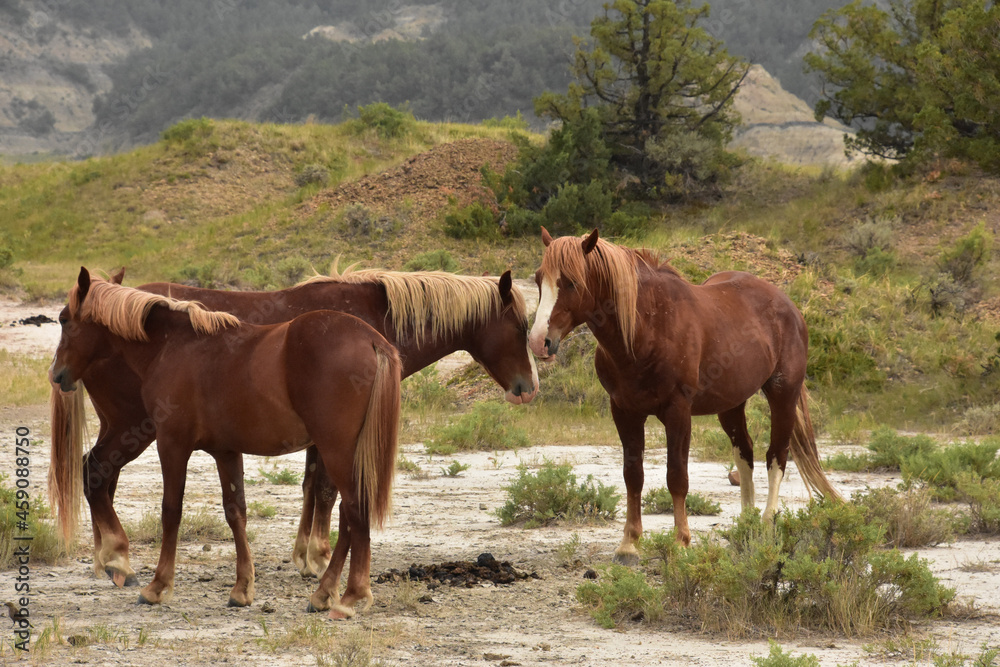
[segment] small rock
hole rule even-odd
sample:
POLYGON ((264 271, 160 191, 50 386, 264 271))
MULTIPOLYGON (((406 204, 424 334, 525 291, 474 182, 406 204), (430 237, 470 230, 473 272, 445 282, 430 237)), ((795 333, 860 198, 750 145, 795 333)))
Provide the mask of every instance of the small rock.
POLYGON ((212 550, 212 549, 211 545, 206 543, 206 544, 203 545, 202 549, 204 552, 208 552, 212 550))
POLYGON ((728 474, 728 478, 731 485, 736 486, 740 486, 740 473, 736 470, 731 470, 728 474))
POLYGON ((426 594, 418 598, 418 602, 425 603, 436 603, 436 601, 430 594, 426 594))
POLYGON ((598 573, 593 569, 587 569, 583 576, 585 579, 596 580, 598 577, 598 573))
POLYGON ((89 643, 88 637, 84 635, 72 635, 67 638, 67 642, 72 646, 76 647, 85 646, 89 643))
POLYGON ((270 614, 275 612, 275 608, 268 602, 264 602, 261 607, 261 612, 270 614))

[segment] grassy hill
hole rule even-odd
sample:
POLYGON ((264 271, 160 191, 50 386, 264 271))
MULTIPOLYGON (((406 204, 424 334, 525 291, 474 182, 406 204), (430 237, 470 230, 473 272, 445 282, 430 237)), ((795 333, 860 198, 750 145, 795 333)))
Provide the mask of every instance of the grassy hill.
MULTIPOLYGON (((445 251, 465 274, 498 273, 509 266, 520 279, 532 276, 542 251, 537 238, 513 238, 495 242, 457 240, 444 235, 442 217, 451 208, 483 195, 476 170, 486 161, 497 169, 515 156, 505 129, 468 125, 416 123, 392 139, 357 120, 338 125, 260 125, 234 121, 189 120, 170 128, 159 143, 123 154, 79 162, 56 162, 0 167, 0 258, 12 258, 0 275, 5 292, 28 298, 62 298, 81 265, 109 271, 126 265, 129 285, 161 278, 231 288, 274 288, 294 283, 313 267, 324 272, 335 257, 393 269, 427 265, 425 254, 445 251)), ((750 270, 784 287, 805 312, 811 333, 810 386, 826 430, 844 439, 874 423, 984 434, 1000 427, 1000 352, 994 338, 1000 326, 995 262, 989 246, 999 225, 1000 181, 975 174, 954 163, 906 180, 894 180, 881 168, 850 172, 807 170, 757 162, 744 169, 718 202, 663 209, 647 237, 617 241, 657 248, 693 281, 728 267, 750 270)), ((553 379, 548 386, 553 397, 570 391, 553 379)))

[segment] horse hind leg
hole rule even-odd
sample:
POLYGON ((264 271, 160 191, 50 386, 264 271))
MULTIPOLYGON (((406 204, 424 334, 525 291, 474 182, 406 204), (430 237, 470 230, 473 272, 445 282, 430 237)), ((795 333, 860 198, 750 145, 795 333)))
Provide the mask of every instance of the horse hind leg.
POLYGON ((233 534, 237 560, 236 573, 236 582, 231 591, 228 606, 233 607, 245 607, 252 604, 255 593, 255 572, 246 531, 246 505, 244 489, 244 472, 242 455, 235 452, 214 453, 222 489, 223 504, 226 520, 233 534))
POLYGON ((312 575, 319 577, 327 568, 331 559, 330 534, 330 524, 332 512, 337 496, 337 489, 330 480, 323 467, 319 466, 315 472, 313 483, 314 508, 305 561, 307 569, 312 575))
POLYGON ((306 460, 302 484, 303 498, 303 504, 296 538, 291 559, 303 577, 318 576, 318 573, 312 571, 307 562, 307 558, 311 528, 314 520, 315 502, 315 481, 317 470, 320 464, 315 446, 309 446, 306 451, 306 460))
POLYGON ((735 408, 719 414, 718 419, 724 431, 732 443, 734 460, 739 476, 741 496, 741 504, 743 508, 755 507, 755 488, 753 478, 753 444, 747 428, 745 412, 745 402, 735 408))
POLYGON ((780 388, 765 385, 764 392, 770 406, 771 418, 771 430, 770 445, 766 454, 766 463, 769 484, 767 501, 763 515, 764 519, 772 518, 778 507, 780 486, 785 475, 791 437, 797 419, 796 410, 799 391, 797 386, 794 391, 783 384, 780 388))

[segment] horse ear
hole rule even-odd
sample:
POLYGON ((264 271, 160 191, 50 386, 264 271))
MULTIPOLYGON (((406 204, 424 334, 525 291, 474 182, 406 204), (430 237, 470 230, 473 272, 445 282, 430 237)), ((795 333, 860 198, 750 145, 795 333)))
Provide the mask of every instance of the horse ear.
POLYGON ((541 228, 541 234, 544 247, 548 247, 553 240, 551 236, 543 225, 541 228))
POLYGON ((512 282, 511 271, 507 269, 501 276, 499 282, 499 289, 501 297, 501 300, 505 305, 510 303, 512 299, 512 282))
POLYGON ((78 277, 78 301, 82 303, 91 285, 91 279, 89 271, 85 267, 81 267, 80 273, 78 277))
POLYGON ((596 227, 591 234, 582 242, 582 247, 584 255, 589 253, 596 247, 599 236, 599 231, 596 227))
POLYGON ((121 285, 123 281, 125 273, 125 267, 123 266, 119 271, 110 277, 110 282, 116 284, 121 285))

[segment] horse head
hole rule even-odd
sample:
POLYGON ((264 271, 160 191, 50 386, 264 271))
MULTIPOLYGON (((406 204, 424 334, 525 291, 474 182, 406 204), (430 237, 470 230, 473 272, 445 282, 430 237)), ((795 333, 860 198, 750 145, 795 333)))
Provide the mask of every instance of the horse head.
POLYGON ((597 306, 593 292, 588 286, 587 257, 597 245, 600 235, 597 229, 582 239, 571 237, 553 239, 543 226, 542 237, 545 248, 541 267, 536 271, 535 279, 539 289, 539 304, 529 338, 529 347, 536 356, 547 359, 556 354, 561 340, 577 326, 586 321, 587 315, 596 311, 597 306))
POLYGON ((528 328, 522 300, 518 297, 521 307, 516 306, 510 270, 506 271, 499 280, 500 307, 494 310, 494 314, 473 332, 474 341, 468 348, 473 357, 484 367, 493 379, 505 389, 507 401, 516 404, 528 403, 534 398, 538 390, 538 376, 534 360, 528 348, 527 339, 528 328))

